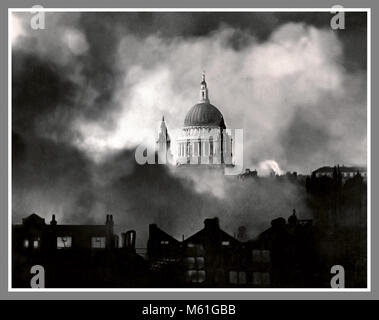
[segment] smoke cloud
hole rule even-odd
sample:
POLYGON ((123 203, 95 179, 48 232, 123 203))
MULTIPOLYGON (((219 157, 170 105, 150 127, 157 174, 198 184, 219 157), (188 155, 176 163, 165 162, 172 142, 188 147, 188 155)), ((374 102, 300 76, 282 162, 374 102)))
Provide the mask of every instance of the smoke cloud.
POLYGON ((47 13, 45 30, 32 30, 29 24, 30 14, 17 13, 13 17, 12 49, 13 215, 15 221, 34 211, 45 217, 55 213, 59 221, 81 223, 102 223, 106 213, 113 213, 120 228, 136 228, 142 245, 146 239, 148 223, 157 223, 179 237, 199 229, 205 217, 220 216, 222 225, 232 234, 240 224, 246 225, 253 236, 268 226, 271 219, 279 215, 288 216, 294 206, 309 217, 302 185, 287 181, 257 180, 242 181, 213 173, 181 172, 177 169, 151 165, 141 166, 134 161, 134 150, 140 143, 147 144, 155 137, 160 119, 164 115, 170 131, 181 128, 187 111, 197 102, 201 71, 205 70, 211 101, 223 114, 228 128, 244 129, 244 166, 258 169, 260 175, 276 172, 296 171, 308 174, 320 166, 337 164, 366 165, 366 73, 365 56, 366 18, 364 14, 347 14, 345 31, 332 31, 329 26, 330 13, 279 14, 123 13, 47 13), (350 50, 352 41, 365 44, 350 50))

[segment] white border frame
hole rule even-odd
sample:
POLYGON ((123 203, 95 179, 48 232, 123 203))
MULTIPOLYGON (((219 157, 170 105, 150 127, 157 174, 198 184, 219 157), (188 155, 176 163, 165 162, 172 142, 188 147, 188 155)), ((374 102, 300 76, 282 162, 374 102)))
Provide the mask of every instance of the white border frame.
POLYGON ((8 8, 8 292, 371 292, 371 8, 339 8, 334 8, 222 8, 8 8), (99 289, 85 288, 63 288, 59 289, 51 288, 12 288, 12 254, 11 250, 12 236, 12 141, 11 137, 12 119, 12 42, 12 30, 11 17, 13 12, 34 12, 48 12, 337 12, 367 12, 367 128, 367 288, 294 288, 290 289, 284 288, 125 288, 121 289, 117 288, 103 288, 99 289))

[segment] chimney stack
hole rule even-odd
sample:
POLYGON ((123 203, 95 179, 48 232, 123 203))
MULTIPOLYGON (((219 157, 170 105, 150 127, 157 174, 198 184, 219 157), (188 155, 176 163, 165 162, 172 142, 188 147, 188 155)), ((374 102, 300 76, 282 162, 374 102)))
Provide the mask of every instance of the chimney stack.
POLYGON ((205 228, 208 229, 219 229, 219 219, 216 217, 212 219, 209 219, 211 218, 205 219, 204 224, 205 228))
POLYGON ((50 225, 54 225, 53 226, 57 225, 57 222, 55 218, 55 214, 52 215, 52 221, 51 219, 50 225))
POLYGON ((128 248, 135 249, 136 235, 136 231, 134 230, 130 230, 125 233, 122 233, 122 244, 123 248, 128 248))
POLYGON ((106 225, 113 226, 114 224, 113 219, 113 215, 106 215, 106 225))

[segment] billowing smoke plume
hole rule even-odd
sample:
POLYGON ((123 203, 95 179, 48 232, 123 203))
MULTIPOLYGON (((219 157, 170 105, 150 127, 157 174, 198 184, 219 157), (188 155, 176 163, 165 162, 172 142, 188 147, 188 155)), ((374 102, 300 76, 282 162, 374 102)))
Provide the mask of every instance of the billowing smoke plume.
POLYGON ((307 214, 302 187, 289 181, 285 187, 270 180, 245 181, 217 176, 212 173, 187 175, 163 166, 137 165, 134 160, 135 147, 155 137, 159 121, 164 114, 169 129, 181 128, 186 113, 197 101, 201 71, 205 68, 211 102, 223 113, 227 127, 244 129, 244 166, 258 168, 259 174, 280 173, 290 170, 307 173, 320 166, 338 163, 364 165, 366 161, 366 92, 365 49, 365 14, 351 14, 346 17, 346 30, 341 34, 329 28, 329 14, 274 14, 118 13, 47 13, 45 30, 31 30, 29 23, 30 17, 28 13, 14 15, 12 37, 13 101, 13 213, 16 221, 33 211, 45 216, 55 213, 59 219, 68 222, 102 222, 106 213, 112 212, 122 228, 135 228, 145 241, 148 224, 154 222, 179 236, 201 228, 204 217, 219 216, 222 224, 232 233, 244 223, 254 235, 268 224, 273 216, 288 215, 293 206, 307 214), (364 42, 360 50, 345 47, 352 40, 364 42))

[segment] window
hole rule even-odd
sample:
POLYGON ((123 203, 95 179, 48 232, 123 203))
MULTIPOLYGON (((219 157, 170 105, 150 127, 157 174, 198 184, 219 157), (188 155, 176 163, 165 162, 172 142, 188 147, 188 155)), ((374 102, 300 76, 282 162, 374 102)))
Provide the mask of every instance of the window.
POLYGON ((198 244, 196 245, 195 254, 196 256, 200 256, 200 257, 204 255, 205 249, 204 251, 204 246, 202 244, 198 244))
POLYGON ((262 280, 261 273, 259 272, 254 272, 253 275, 253 284, 256 285, 260 285, 262 284, 262 280))
POLYGON ((237 284, 238 282, 238 276, 236 271, 230 271, 229 274, 229 283, 233 284, 237 284))
POLYGON ((253 258, 253 261, 256 262, 260 262, 261 257, 260 252, 260 250, 253 250, 252 254, 253 258))
POLYGON ((188 282, 197 283, 201 283, 205 281, 206 274, 204 270, 188 270, 186 273, 186 281, 188 282))
POLYGON ((262 282, 264 286, 269 286, 270 284, 270 274, 266 272, 264 273, 262 273, 262 282))
POLYGON ((239 272, 239 283, 242 284, 246 284, 247 282, 246 272, 239 272))
POLYGON ((26 239, 24 241, 24 248, 29 248, 29 241, 30 240, 26 239))
POLYGON ((192 242, 188 242, 186 245, 188 249, 187 251, 187 255, 190 256, 204 256, 204 251, 205 253, 204 246, 201 244, 196 244, 192 242))
POLYGON ((197 283, 201 283, 205 281, 205 271, 203 270, 205 262, 204 256, 199 256, 199 254, 203 254, 204 252, 203 246, 198 244, 196 245, 192 243, 188 243, 187 246, 191 248, 195 248, 190 250, 194 256, 190 256, 185 258, 184 260, 187 271, 186 272, 186 281, 188 282, 197 283))
POLYGON ((204 257, 189 257, 185 258, 185 261, 187 269, 195 269, 199 270, 204 268, 204 257))
POLYGON ((253 258, 253 262, 258 262, 269 263, 270 261, 270 251, 268 250, 262 250, 254 249, 252 253, 253 258))
POLYGON ((230 242, 228 241, 222 241, 222 246, 229 246, 230 244, 230 242))
POLYGON ((270 261, 270 251, 268 250, 262 250, 261 253, 262 262, 267 263, 271 262, 270 261))
POLYGON ((161 240, 160 244, 161 243, 163 245, 168 245, 169 243, 169 241, 167 240, 161 240))
POLYGON ((92 241, 91 244, 92 248, 101 248, 99 249, 105 248, 106 241, 105 237, 92 237, 92 241))
POLYGON ((186 265, 188 269, 195 269, 195 258, 193 257, 187 257, 186 260, 186 265))
POLYGON ((197 257, 196 260, 196 264, 198 269, 200 269, 204 268, 204 257, 197 257))
POLYGON ((33 247, 34 249, 38 249, 40 245, 39 240, 40 242, 39 238, 34 240, 33 241, 33 247))
POLYGON ((66 236, 60 236, 62 237, 57 237, 57 249, 61 249, 70 248, 72 247, 72 237, 66 236))
POLYGON ((229 283, 234 284, 246 284, 247 282, 246 272, 242 271, 230 271, 229 274, 229 283))
POLYGON ((259 286, 269 286, 270 284, 270 274, 266 272, 260 273, 262 272, 254 272, 253 275, 253 284, 259 286))

